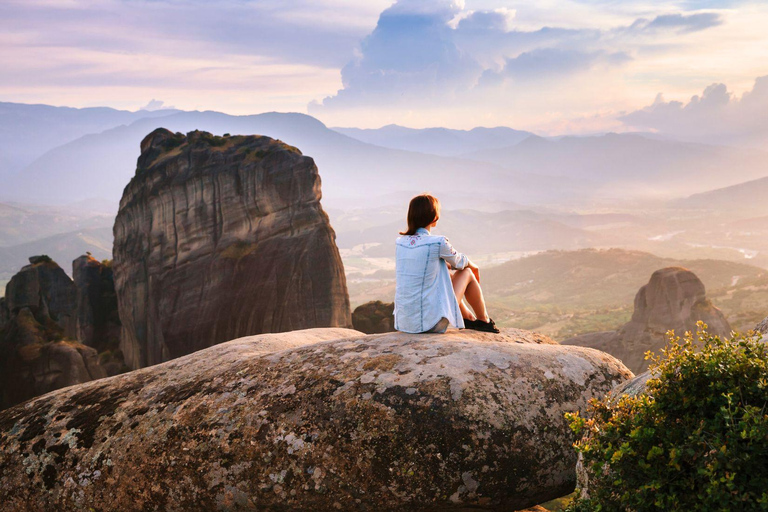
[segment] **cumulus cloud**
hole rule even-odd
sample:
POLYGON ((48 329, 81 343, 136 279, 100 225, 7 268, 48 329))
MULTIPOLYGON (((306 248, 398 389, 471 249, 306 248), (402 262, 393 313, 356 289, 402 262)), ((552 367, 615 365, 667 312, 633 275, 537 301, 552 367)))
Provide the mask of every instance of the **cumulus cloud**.
POLYGON ((448 1, 400 0, 381 14, 375 30, 361 42, 361 56, 344 66, 341 71, 344 88, 336 95, 325 99, 324 106, 358 106, 369 102, 394 101, 403 103, 422 102, 429 98, 443 97, 471 88, 482 69, 474 59, 456 45, 449 22, 462 11, 463 5, 459 2, 448 1))
POLYGON ((506 88, 508 93, 516 94, 515 85, 550 82, 596 70, 608 72, 632 61, 635 53, 649 36, 667 33, 686 34, 717 26, 723 22, 717 13, 675 13, 637 19, 629 25, 604 28, 577 28, 545 26, 535 30, 514 29, 517 11, 504 8, 489 10, 467 10, 462 2, 451 0, 398 0, 381 14, 376 27, 361 44, 359 54, 342 69, 343 88, 333 95, 310 105, 309 112, 318 114, 365 106, 387 105, 409 108, 419 105, 444 103, 448 100, 468 102, 478 101, 487 94, 489 88, 506 88))
POLYGON ((710 143, 758 145, 768 143, 768 75, 756 79, 753 88, 739 97, 728 91, 725 84, 719 83, 708 86, 701 95, 695 95, 686 103, 678 101, 666 101, 660 93, 651 105, 620 117, 621 121, 631 128, 649 130, 689 140, 710 143))

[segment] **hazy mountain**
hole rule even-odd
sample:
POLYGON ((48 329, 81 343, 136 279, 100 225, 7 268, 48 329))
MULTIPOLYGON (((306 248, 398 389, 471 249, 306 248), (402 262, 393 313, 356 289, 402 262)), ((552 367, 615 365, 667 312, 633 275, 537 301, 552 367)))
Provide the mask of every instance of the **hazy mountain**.
MULTIPOLYGON (((695 194, 675 202, 676 207, 689 208, 724 212, 745 210, 753 214, 768 213, 768 204, 765 200, 768 195, 768 176, 730 186, 695 194)), ((768 168, 763 174, 768 175, 768 168)))
POLYGON ((19 245, 0 247, 0 280, 4 281, 9 279, 28 263, 28 257, 35 255, 46 254, 59 264, 70 276, 72 272, 71 261, 89 251, 97 259, 112 259, 112 227, 103 227, 101 228, 89 228, 55 235, 19 245))
POLYGON ((331 128, 336 131, 365 142, 388 148, 427 153, 444 156, 456 156, 466 153, 515 145, 532 134, 526 131, 520 131, 505 127, 486 128, 478 127, 471 130, 460 130, 441 128, 414 129, 393 124, 376 129, 342 128, 331 128))
POLYGON ((768 153, 763 151, 653 139, 636 134, 611 134, 590 137, 565 137, 553 140, 532 136, 515 145, 504 148, 479 151, 464 155, 466 157, 507 167, 520 172, 554 176, 558 175, 600 184, 599 191, 606 196, 624 197, 637 196, 667 196, 687 194, 729 185, 768 174, 768 153))
POLYGON ((17 245, 48 237, 53 235, 82 229, 101 228, 111 228, 114 223, 114 212, 110 214, 101 212, 101 205, 91 211, 87 204, 56 207, 14 203, 0 203, 0 247, 17 245))
POLYGON ((562 179, 519 173, 490 164, 384 148, 362 142, 329 129, 318 120, 303 114, 270 113, 250 116, 231 116, 215 112, 181 112, 159 119, 143 119, 93 135, 87 135, 49 151, 34 162, 9 183, 9 189, 19 196, 39 202, 59 203, 76 201, 94 196, 116 201, 134 173, 140 140, 157 127, 184 132, 200 129, 217 134, 260 134, 283 140, 315 159, 323 181, 324 204, 333 203, 347 207, 358 205, 372 206, 386 202, 403 203, 416 193, 427 190, 472 198, 476 205, 491 201, 509 201, 527 204, 571 198, 576 194, 586 194, 589 183, 564 183, 562 179))
POLYGON ((130 123, 138 119, 150 117, 160 117, 179 112, 174 110, 140 111, 132 112, 103 107, 78 109, 74 108, 0 102, 0 180, 21 170, 35 159, 51 149, 90 133, 98 133, 116 126, 130 123))

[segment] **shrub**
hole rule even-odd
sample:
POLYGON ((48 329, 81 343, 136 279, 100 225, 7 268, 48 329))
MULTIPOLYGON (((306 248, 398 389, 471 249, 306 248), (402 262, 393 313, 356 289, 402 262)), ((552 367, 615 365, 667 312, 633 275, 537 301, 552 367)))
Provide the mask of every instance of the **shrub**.
POLYGON ((723 339, 707 334, 705 325, 701 324, 697 337, 687 332, 682 340, 670 333, 670 343, 660 356, 652 357, 651 374, 644 393, 619 398, 612 396, 591 403, 589 420, 574 414, 567 415, 573 430, 584 437, 574 445, 583 458, 584 471, 588 479, 587 492, 571 504, 568 511, 737 511, 768 510, 768 360, 768 349, 753 333, 723 339))

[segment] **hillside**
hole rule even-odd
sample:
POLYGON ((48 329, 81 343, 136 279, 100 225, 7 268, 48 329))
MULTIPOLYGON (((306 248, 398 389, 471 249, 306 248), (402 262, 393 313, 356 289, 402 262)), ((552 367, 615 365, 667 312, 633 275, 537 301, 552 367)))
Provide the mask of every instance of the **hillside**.
MULTIPOLYGON (((735 329, 751 330, 768 312, 768 270, 743 263, 711 259, 686 260, 660 257, 646 252, 620 249, 585 249, 573 251, 546 251, 516 259, 494 266, 491 258, 476 259, 481 268, 481 281, 490 312, 499 325, 537 330, 561 340, 578 334, 615 329, 629 320, 635 295, 657 269, 667 267, 684 267, 693 271, 704 283, 707 295, 724 313, 735 329)), ((375 268, 376 259, 361 258, 348 250, 342 250, 347 272, 351 303, 354 307, 368 300, 394 300, 394 267, 375 268)))
POLYGON ((740 330, 752 328, 768 309, 768 271, 751 265, 719 260, 681 260, 659 257, 645 252, 616 249, 600 250, 588 249, 579 251, 549 251, 506 263, 484 270, 481 275, 487 299, 491 308, 501 312, 500 323, 512 326, 535 325, 538 330, 555 335, 560 339, 572 335, 615 328, 628 320, 634 296, 654 271, 664 267, 678 266, 691 269, 702 281, 712 302, 722 309, 733 326, 740 330))
MULTIPOLYGON (((675 202, 675 206, 682 208, 690 208, 714 211, 724 211, 749 212, 751 216, 768 214, 768 205, 764 200, 768 193, 768 177, 761 178, 726 187, 691 195, 675 202)), ((768 176, 768 168, 764 174, 768 176)))
POLYGON ((66 233, 62 233, 25 243, 11 246, 0 247, 0 281, 4 281, 9 279, 28 263, 28 258, 33 255, 46 254, 56 261, 61 262, 61 266, 68 275, 72 273, 72 261, 86 252, 91 252, 94 258, 100 260, 112 258, 112 244, 113 236, 111 227, 101 227, 97 228, 88 228, 66 233))
POLYGON ((0 247, 12 246, 30 242, 55 235, 81 229, 112 227, 114 219, 114 212, 108 213, 88 209, 87 200, 85 204, 56 207, 16 203, 0 203, 0 247))

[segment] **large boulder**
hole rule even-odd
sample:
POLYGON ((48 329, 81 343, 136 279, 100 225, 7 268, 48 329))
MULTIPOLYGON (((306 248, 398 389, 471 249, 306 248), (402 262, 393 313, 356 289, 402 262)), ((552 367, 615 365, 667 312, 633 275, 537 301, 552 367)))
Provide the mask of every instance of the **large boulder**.
POLYGON ((215 137, 205 132, 193 131, 185 136, 159 128, 143 139, 136 175, 124 190, 114 228, 114 273, 122 331, 121 347, 130 368, 138 368, 163 362, 239 336, 316 327, 351 326, 350 308, 343 267, 330 223, 320 204, 320 178, 313 160, 293 147, 264 136, 215 137))
POLYGON ((640 288, 635 298, 632 319, 618 330, 581 335, 565 340, 562 344, 586 346, 610 353, 621 360, 634 372, 639 373, 647 369, 649 363, 644 358, 646 351, 657 351, 665 346, 667 339, 666 332, 672 330, 681 335, 686 331, 696 332, 698 320, 708 324, 708 330, 712 335, 729 336, 731 327, 722 313, 706 297, 704 284, 692 271, 678 267, 668 267, 652 273, 649 283, 640 288))
POLYGON ((394 326, 394 303, 387 303, 378 300, 374 301, 370 301, 359 306, 352 312, 352 317, 353 327, 358 330, 367 334, 373 334, 391 332, 395 331, 394 326))
POLYGON ((451 330, 446 334, 364 334, 349 330, 315 329, 237 339, 160 365, 55 392, 0 413, 0 501, 8 511, 53 509, 70 510, 445 510, 469 507, 496 510, 516 510, 567 494, 574 489, 576 458, 564 412, 585 411, 588 399, 601 396, 632 375, 617 359, 589 348, 561 346, 540 335, 513 330, 495 334, 451 330))

